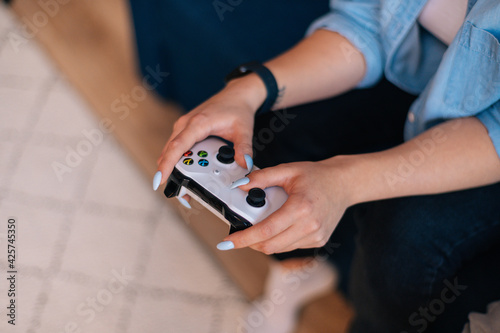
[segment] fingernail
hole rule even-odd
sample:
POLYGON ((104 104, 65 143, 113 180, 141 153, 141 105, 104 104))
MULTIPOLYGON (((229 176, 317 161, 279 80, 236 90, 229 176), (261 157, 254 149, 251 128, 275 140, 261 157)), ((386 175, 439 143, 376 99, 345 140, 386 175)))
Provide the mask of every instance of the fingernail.
POLYGON ((185 199, 181 197, 177 197, 177 198, 181 204, 185 207, 189 209, 191 209, 191 207, 188 201, 185 199))
POLYGON ((247 170, 250 172, 252 170, 253 166, 253 160, 250 155, 246 154, 245 153, 244 158, 246 162, 247 170))
POLYGON ((153 184, 153 189, 155 192, 158 188, 161 182, 162 178, 162 172, 160 171, 156 171, 158 172, 154 175, 153 184))
POLYGON ((229 250, 234 249, 234 243, 231 241, 224 241, 217 244, 217 249, 222 250, 220 251, 225 251, 229 250))
POLYGON ((247 177, 245 177, 235 181, 230 187, 230 189, 235 189, 237 187, 248 184, 250 181, 251 180, 247 177))

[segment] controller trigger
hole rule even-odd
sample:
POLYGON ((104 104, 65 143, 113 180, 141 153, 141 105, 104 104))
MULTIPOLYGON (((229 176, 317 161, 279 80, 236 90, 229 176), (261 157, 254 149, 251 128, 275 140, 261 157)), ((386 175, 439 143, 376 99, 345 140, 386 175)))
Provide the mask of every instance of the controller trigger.
POLYGON ((238 231, 237 227, 236 229, 232 224, 230 226, 229 235, 233 234, 233 233, 238 231))

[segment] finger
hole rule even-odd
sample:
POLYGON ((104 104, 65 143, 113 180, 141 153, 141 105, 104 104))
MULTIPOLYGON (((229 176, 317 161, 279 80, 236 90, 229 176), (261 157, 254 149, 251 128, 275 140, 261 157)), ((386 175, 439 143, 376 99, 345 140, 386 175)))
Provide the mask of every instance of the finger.
POLYGON ((302 238, 293 243, 286 246, 281 249, 280 252, 276 252, 276 253, 287 252, 293 251, 297 249, 316 248, 320 248, 324 246, 327 242, 329 238, 328 236, 325 240, 325 238, 318 235, 309 235, 307 236, 302 238))
POLYGON ((245 230, 234 233, 225 238, 224 241, 230 241, 234 244, 235 248, 242 248, 251 246, 268 240, 274 237, 290 227, 293 221, 286 217, 294 215, 294 207, 296 204, 293 199, 288 201, 278 210, 262 221, 245 230))
POLYGON ((163 157, 158 166, 158 170, 162 172, 162 177, 161 184, 163 184, 171 173, 175 165, 179 160, 183 153, 184 153, 193 147, 195 143, 200 141, 204 139, 209 135, 210 131, 210 127, 200 127, 195 131, 191 130, 190 125, 188 127, 177 135, 177 136, 167 143, 166 147, 166 151, 163 157))
POLYGON ((178 201, 185 207, 189 209, 191 209, 192 208, 189 202, 190 201, 188 201, 182 197, 177 197, 178 201))
POLYGON ((287 164, 283 164, 273 167, 271 167, 260 170, 256 170, 247 176, 251 181, 247 184, 239 187, 246 192, 252 188, 258 187, 263 189, 272 186, 280 186, 287 190, 287 186, 294 177, 295 173, 294 169, 287 164))
POLYGON ((162 151, 162 154, 165 153, 167 144, 174 138, 178 136, 187 126, 191 118, 196 114, 195 110, 192 110, 192 111, 178 118, 175 122, 172 128, 172 132, 169 137, 169 138, 162 151))
POLYGON ((240 129, 240 132, 236 134, 233 140, 234 145, 235 149, 235 159, 238 164, 239 165, 245 168, 250 172, 253 167, 253 162, 252 139, 253 135, 252 131, 240 129))
POLYGON ((189 114, 182 116, 174 123, 173 130, 167 141, 162 149, 161 153, 156 162, 157 166, 159 166, 167 150, 168 144, 182 132, 185 128, 189 114))
POLYGON ((292 222, 292 226, 276 236, 260 243, 250 246, 254 249, 268 254, 273 253, 287 252, 299 248, 307 248, 323 246, 329 238, 329 236, 322 232, 322 223, 321 223, 313 218, 308 219, 308 217, 298 212, 299 213, 296 219, 292 222))
POLYGON ((269 255, 276 253, 286 252, 285 249, 292 247, 292 244, 295 244, 303 238, 295 224, 284 230, 284 231, 269 239, 252 245, 249 247, 255 250, 269 255))

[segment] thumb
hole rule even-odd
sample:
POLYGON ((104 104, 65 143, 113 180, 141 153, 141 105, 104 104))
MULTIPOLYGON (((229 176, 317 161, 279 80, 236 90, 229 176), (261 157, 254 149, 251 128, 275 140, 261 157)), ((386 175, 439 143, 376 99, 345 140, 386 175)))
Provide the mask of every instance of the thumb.
POLYGON ((278 186, 283 187, 286 191, 286 188, 290 181, 295 175, 292 168, 286 164, 282 164, 274 167, 271 167, 260 170, 256 170, 247 176, 250 180, 249 183, 243 186, 240 186, 241 189, 247 191, 255 187, 264 189, 268 187, 274 186, 278 186))
POLYGON ((245 168, 250 172, 253 167, 253 157, 252 142, 253 132, 244 132, 246 133, 241 133, 236 137, 234 138, 235 156, 236 161, 241 167, 245 168))

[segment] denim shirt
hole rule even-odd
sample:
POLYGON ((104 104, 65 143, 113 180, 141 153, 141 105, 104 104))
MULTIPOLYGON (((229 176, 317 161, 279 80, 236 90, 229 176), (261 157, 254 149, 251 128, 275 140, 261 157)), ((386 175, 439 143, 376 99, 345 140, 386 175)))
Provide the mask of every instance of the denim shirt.
MULTIPOLYGON (((467 14, 465 21, 451 44, 447 46, 426 30, 416 21, 427 0, 331 0, 329 13, 315 21, 309 29, 309 33, 321 28, 337 32, 349 40, 364 56, 367 67, 366 75, 357 87, 361 88, 373 85, 384 75, 394 84, 404 90, 419 96, 410 108, 405 127, 405 139, 410 139, 433 126, 449 119, 473 116, 477 117, 485 126, 499 156, 500 150, 500 2, 496 0, 469 0, 467 14)), ((352 51, 342 47, 348 60, 352 51)))

